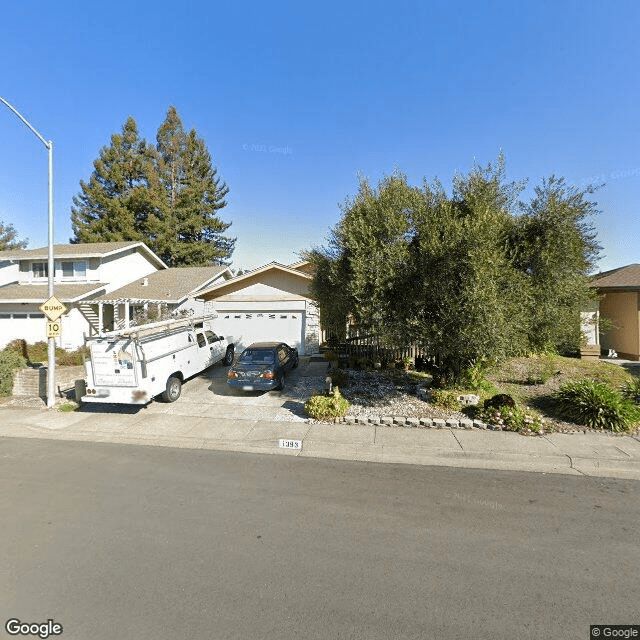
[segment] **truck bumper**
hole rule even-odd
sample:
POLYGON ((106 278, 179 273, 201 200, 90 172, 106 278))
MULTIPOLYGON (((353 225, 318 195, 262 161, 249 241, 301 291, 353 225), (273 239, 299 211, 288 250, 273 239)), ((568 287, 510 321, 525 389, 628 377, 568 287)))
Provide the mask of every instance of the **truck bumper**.
POLYGON ((92 388, 87 390, 86 394, 82 396, 81 401, 84 403, 107 403, 122 404, 145 405, 152 401, 153 397, 146 391, 136 388, 108 389, 92 388))

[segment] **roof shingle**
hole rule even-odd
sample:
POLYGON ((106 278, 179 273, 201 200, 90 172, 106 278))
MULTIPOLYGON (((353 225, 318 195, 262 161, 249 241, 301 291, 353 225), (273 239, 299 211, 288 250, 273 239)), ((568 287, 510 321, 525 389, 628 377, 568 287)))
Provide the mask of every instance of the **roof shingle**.
POLYGON ((640 290, 640 264, 635 263, 605 272, 597 275, 591 282, 592 285, 600 289, 610 288, 623 289, 635 289, 640 290))

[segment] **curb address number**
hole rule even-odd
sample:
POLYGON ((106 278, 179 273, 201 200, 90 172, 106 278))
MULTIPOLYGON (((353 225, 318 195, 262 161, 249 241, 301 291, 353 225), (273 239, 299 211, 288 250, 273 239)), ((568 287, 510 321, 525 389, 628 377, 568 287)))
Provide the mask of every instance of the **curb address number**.
POLYGON ((283 448, 290 449, 301 450, 302 446, 302 441, 300 440, 278 439, 278 447, 283 448))

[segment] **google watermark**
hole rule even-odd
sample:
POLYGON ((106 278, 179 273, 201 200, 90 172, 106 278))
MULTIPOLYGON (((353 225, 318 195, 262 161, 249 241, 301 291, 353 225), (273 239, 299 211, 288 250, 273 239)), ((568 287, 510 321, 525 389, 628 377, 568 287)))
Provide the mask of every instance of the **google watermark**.
POLYGON ((25 623, 16 618, 10 618, 5 624, 5 629, 9 635, 16 636, 36 636, 43 639, 63 634, 63 627, 60 623, 56 623, 53 619, 49 619, 45 622, 39 623, 25 623))
POLYGON ((640 638, 640 625, 590 625, 590 640, 605 638, 616 638, 621 639, 640 638))
POLYGON ((287 145, 285 146, 268 145, 260 144, 242 144, 242 150, 250 152, 271 153, 275 153, 283 155, 293 155, 293 148, 287 145))

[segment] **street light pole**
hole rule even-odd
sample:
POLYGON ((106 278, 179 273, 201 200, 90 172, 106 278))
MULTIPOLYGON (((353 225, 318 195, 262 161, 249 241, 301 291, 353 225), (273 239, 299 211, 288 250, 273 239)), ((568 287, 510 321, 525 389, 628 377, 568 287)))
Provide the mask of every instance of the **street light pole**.
MULTIPOLYGON (((54 226, 53 201, 53 142, 45 140, 43 136, 9 103, 4 98, 0 97, 0 101, 12 111, 32 132, 44 145, 48 151, 48 295, 50 299, 54 294, 54 263, 53 248, 54 226)), ((47 387, 47 407, 53 407, 55 403, 55 338, 48 338, 48 364, 47 387)))

